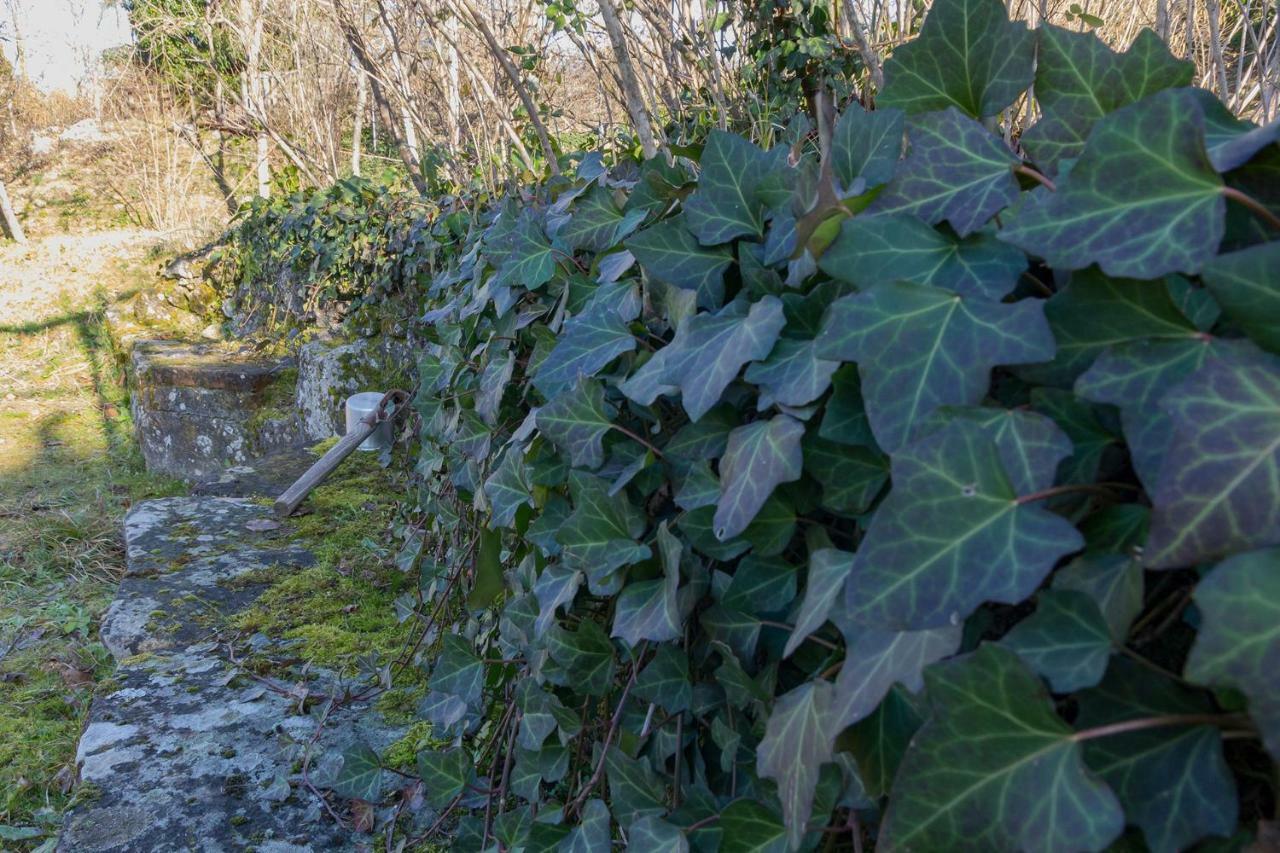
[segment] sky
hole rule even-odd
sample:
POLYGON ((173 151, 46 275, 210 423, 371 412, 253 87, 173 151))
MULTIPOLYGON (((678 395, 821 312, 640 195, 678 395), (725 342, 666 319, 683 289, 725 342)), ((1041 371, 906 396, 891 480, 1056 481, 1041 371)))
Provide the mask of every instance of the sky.
POLYGON ((11 62, 14 58, 13 23, 15 16, 26 51, 28 75, 43 89, 74 92, 78 82, 87 75, 90 63, 106 48, 128 43, 130 36, 127 17, 122 9, 104 9, 102 0, 0 0, 0 49, 11 62))

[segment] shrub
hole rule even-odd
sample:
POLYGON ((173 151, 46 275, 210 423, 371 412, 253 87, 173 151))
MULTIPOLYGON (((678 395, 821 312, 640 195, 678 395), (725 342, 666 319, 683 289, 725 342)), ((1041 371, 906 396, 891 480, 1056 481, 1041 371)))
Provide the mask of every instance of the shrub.
MULTIPOLYGON (((720 131, 688 159, 606 169, 597 157, 482 214, 430 288, 417 408, 421 418, 420 499, 429 519, 401 560, 420 563, 434 612, 465 596, 467 615, 442 631, 421 713, 455 747, 418 756, 425 792, 459 847, 606 849, 615 837, 640 850, 812 848, 848 836, 889 849, 1103 849, 1123 836, 1157 850, 1182 849, 1211 836, 1242 838, 1270 811, 1266 766, 1280 754, 1280 303, 1276 132, 1235 121, 1148 32, 1120 56, 1091 35, 1010 23, 999 0, 938 0, 916 41, 897 49, 875 111, 849 104, 817 154, 806 127, 769 152, 720 131), (990 127, 1033 83, 1042 114, 1014 151, 990 127)), ((376 755, 352 753, 337 790, 369 801, 381 798, 376 755)))

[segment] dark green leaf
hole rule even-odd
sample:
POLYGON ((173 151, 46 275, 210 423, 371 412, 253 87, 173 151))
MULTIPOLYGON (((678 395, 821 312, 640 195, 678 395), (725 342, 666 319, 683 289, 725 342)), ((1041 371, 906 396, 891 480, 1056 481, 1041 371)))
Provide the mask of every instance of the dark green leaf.
MULTIPOLYGON (((846 607, 856 621, 885 628, 914 630, 958 624, 984 600, 1014 604, 1029 596, 1061 557, 1083 546, 1081 535, 1066 520, 1032 503, 1022 502, 1029 492, 1013 489, 996 444, 980 426, 960 419, 904 449, 892 459, 893 488, 876 513, 857 553, 846 591, 846 607)), ((1052 470, 1031 484, 1038 490, 1053 484, 1052 470)))
POLYGON ((849 364, 841 367, 832 377, 833 394, 828 398, 818 434, 821 438, 844 445, 875 447, 875 440, 867 417, 861 392, 861 382, 856 365, 849 364))
POLYGON ((903 214, 885 214, 876 216, 857 216, 845 221, 837 238, 820 259, 819 268, 833 277, 864 289, 896 281, 907 281, 953 291, 965 296, 978 296, 998 300, 1012 290, 1027 265, 1026 257, 1016 248, 995 238, 992 233, 980 232, 962 239, 931 226, 914 216, 903 214))
POLYGON ((426 788, 428 801, 434 808, 443 808, 462 792, 471 776, 473 763, 470 754, 464 749, 459 748, 439 751, 429 750, 418 753, 417 758, 418 772, 426 788))
POLYGON ((563 333, 546 359, 538 365, 533 381, 534 386, 548 399, 573 386, 581 377, 592 377, 621 354, 635 350, 636 342, 625 323, 617 313, 604 306, 597 307, 567 321, 563 333))
POLYGON ((583 579, 583 572, 553 563, 546 567, 539 576, 533 587, 532 591, 538 602, 539 611, 535 625, 535 632, 539 635, 544 634, 555 621, 557 609, 561 606, 572 602, 583 579))
POLYGON ((637 819, 628 829, 628 843, 627 850, 631 853, 689 853, 689 841, 677 826, 652 816, 637 819))
POLYGON ((986 643, 973 653, 932 667, 924 675, 934 714, 916 735, 899 769, 881 831, 880 844, 885 849, 949 849, 958 845, 985 850, 1031 849, 1041 851, 1101 850, 1123 831, 1124 814, 1112 790, 1087 771, 1071 729, 1057 717, 1042 685, 1012 651, 986 643))
POLYGON ((1268 356, 1241 362, 1212 361, 1168 393, 1161 402, 1174 424, 1173 438, 1152 497, 1153 507, 1150 535, 1144 554, 1144 564, 1155 569, 1188 566, 1252 548, 1280 544, 1280 505, 1275 488, 1280 479, 1280 362, 1268 356))
POLYGON ((913 692, 919 692, 923 686, 922 673, 927 666, 954 653, 959 648, 963 631, 959 625, 930 630, 901 632, 866 629, 859 631, 849 644, 845 660, 836 681, 832 715, 836 732, 863 719, 874 711, 894 684, 900 683, 913 692))
POLYGON ((657 541, 664 575, 657 579, 632 582, 623 589, 617 599, 611 635, 620 638, 630 646, 635 647, 645 640, 662 643, 683 636, 682 624, 677 606, 676 596, 680 578, 679 565, 682 546, 663 523, 657 531, 657 541))
POLYGON ((670 344, 659 351, 622 385, 622 391, 643 406, 652 403, 657 393, 638 394, 635 388, 654 389, 664 386, 678 387, 682 395, 682 404, 692 420, 697 421, 719 401, 725 389, 736 377, 744 364, 766 358, 772 349, 785 322, 781 302, 775 297, 766 297, 748 307, 742 302, 732 303, 716 313, 700 313, 685 321, 670 344))
POLYGON ((1280 351, 1280 280, 1276 272, 1280 267, 1280 242, 1270 242, 1213 258, 1203 269, 1202 278, 1225 314, 1260 346, 1273 352, 1280 351))
POLYGON ((966 407, 943 406, 919 426, 919 435, 923 436, 954 421, 964 421, 979 426, 996 445, 1000 460, 1014 490, 1019 493, 1029 493, 1052 481, 1060 462, 1072 453, 1072 442, 1053 420, 1041 414, 1024 410, 974 406, 966 407))
POLYGON ((894 685, 873 713, 850 728, 842 743, 847 739, 849 748, 856 760, 857 766, 868 795, 878 797, 887 795, 909 742, 924 721, 924 715, 918 701, 901 685, 894 685))
POLYGON ((783 657, 789 657, 803 640, 824 624, 852 566, 853 554, 833 548, 821 548, 810 553, 809 567, 803 602, 796 618, 796 624, 784 650, 783 657))
POLYGON ((552 249, 536 219, 531 215, 522 215, 512 234, 510 251, 494 279, 495 284, 506 287, 517 286, 534 289, 539 287, 551 279, 555 270, 555 260, 552 249))
POLYGON ((721 599, 723 605, 731 609, 757 615, 783 611, 789 606, 796 594, 796 567, 780 558, 763 558, 753 554, 742 559, 735 568, 732 578, 721 599))
POLYGON ((962 238, 983 226, 997 213, 1017 200, 1020 191, 1012 170, 1019 162, 999 138, 955 108, 943 111, 914 117, 909 124, 910 151, 897 173, 867 210, 868 214, 887 213, 913 214, 932 226, 946 220, 962 238))
POLYGON ((514 523, 515 515, 521 506, 533 506, 534 504, 525 464, 523 447, 516 445, 508 447, 494 472, 485 483, 483 488, 492 508, 491 527, 509 527, 514 523))
POLYGON ((712 129, 700 160, 701 173, 697 189, 684 204, 685 217, 690 230, 703 245, 721 244, 740 236, 761 236, 763 227, 762 206, 756 194, 765 159, 764 152, 742 136, 712 129))
POLYGON ((562 391, 537 410, 536 418, 538 430, 569 457, 573 466, 594 469, 604 463, 603 438, 612 427, 612 418, 615 413, 605 403, 603 386, 599 382, 580 377, 575 385, 562 391))
POLYGON ((570 675, 574 689, 587 695, 600 696, 606 694, 612 681, 614 664, 612 643, 596 622, 584 619, 576 633, 553 627, 547 634, 547 647, 552 658, 570 675))
POLYGON ((560 843, 558 849, 562 853, 595 853, 609 848, 611 839, 609 810, 602 799, 590 799, 583 805, 580 821, 560 843))
POLYGON ((331 786, 335 792, 341 796, 376 804, 380 801, 383 789, 382 780, 383 772, 379 755, 364 743, 358 743, 343 753, 341 767, 334 778, 331 786))
POLYGON ((889 466, 887 457, 869 447, 841 445, 818 438, 806 437, 803 444, 805 470, 822 485, 821 505, 832 512, 849 515, 859 515, 867 510, 888 480, 889 466))
POLYGON ((1081 269, 1096 262, 1108 276, 1154 279, 1172 272, 1196 273, 1216 252, 1224 233, 1225 204, 1222 181, 1209 161, 1203 142, 1204 121, 1200 106, 1188 90, 1165 90, 1106 116, 1093 127, 1081 157, 1055 191, 1031 198, 999 236, 1059 269, 1081 269))
POLYGON ((832 375, 841 363, 816 358, 813 341, 778 339, 767 359, 750 365, 743 376, 745 380, 758 386, 759 390, 757 409, 763 411, 774 405, 791 406, 804 406, 820 397, 830 385, 832 375))
POLYGON ((648 558, 651 554, 649 547, 636 541, 645 530, 645 518, 623 492, 610 496, 608 492, 608 481, 575 470, 570 476, 574 510, 557 534, 557 540, 563 547, 563 559, 568 567, 578 569, 586 574, 589 586, 596 594, 614 594, 621 588, 622 579, 616 569, 648 558))
POLYGON ((1053 589, 1040 592, 1035 613, 1020 622, 1001 640, 1002 644, 1015 651, 1034 670, 1048 681, 1055 693, 1068 693, 1095 685, 1101 680, 1106 669, 1112 646, 1108 625, 1097 603, 1087 593, 1064 589, 1053 589))
POLYGON ((655 703, 668 712, 674 714, 689 710, 692 702, 692 688, 690 677, 688 656, 680 646, 668 644, 659 646, 654 655, 640 672, 632 692, 641 701, 655 703))
POLYGON ((833 689, 828 682, 818 680, 807 682, 778 698, 767 720, 765 733, 757 749, 757 772, 763 777, 777 781, 789 846, 797 848, 806 831, 821 766, 832 758, 832 749, 837 731, 833 723, 833 689))
POLYGON ((603 186, 597 185, 574 204, 572 217, 558 233, 557 238, 563 240, 573 249, 584 249, 596 252, 604 252, 615 244, 626 228, 633 227, 643 218, 643 212, 637 211, 624 215, 615 204, 610 190, 603 186))
POLYGON ((484 665, 467 640, 455 634, 449 634, 444 637, 442 648, 431 675, 430 685, 432 691, 456 696, 468 705, 473 705, 480 700, 484 685, 484 665))
POLYGON ((860 192, 888 182, 893 176, 903 150, 904 128, 904 112, 894 109, 866 110, 855 100, 846 107, 836 126, 831 152, 834 171, 846 192, 860 192), (863 179, 863 185, 855 185, 859 178, 863 179))
POLYGON ((781 819, 762 804, 749 799, 739 799, 729 804, 720 815, 719 824, 723 832, 720 853, 785 853, 788 849, 788 832, 781 819))
POLYGON ((1113 643, 1118 646, 1123 645, 1132 621, 1142 608, 1144 587, 1143 574, 1139 563, 1129 556, 1118 554, 1095 554, 1077 558, 1054 574, 1053 589, 1078 591, 1089 595, 1098 607, 1107 625, 1113 643))
POLYGON ((1202 615, 1203 625, 1189 656, 1185 673, 1187 678, 1205 684, 1236 687, 1249 698, 1249 710, 1273 759, 1280 760, 1280 690, 1275 675, 1280 669, 1280 550, 1266 549, 1233 556, 1223 562, 1195 589, 1194 600, 1202 615))
POLYGON ((902 282, 878 287, 833 302, 822 332, 817 340, 819 357, 858 362, 870 425, 880 446, 893 453, 909 439, 916 424, 940 406, 976 404, 987 394, 992 366, 1046 361, 1053 356, 1053 339, 1043 315, 1043 303, 1031 299, 1008 305, 967 298, 935 288, 902 282))
POLYGON ((1014 101, 1032 83, 1034 38, 1022 23, 1009 22, 1005 5, 999 0, 940 0, 932 6, 917 38, 895 49, 884 69, 886 83, 877 100, 881 106, 902 108, 912 115, 954 106, 975 118, 991 117, 1014 101))
POLYGON ((607 752, 605 764, 613 813, 619 823, 625 826, 645 816, 662 816, 667 810, 663 802, 665 789, 656 775, 644 761, 631 758, 613 745, 607 752))
POLYGON ((745 530, 777 485, 799 479, 803 465, 800 441, 805 429, 801 423, 786 415, 779 415, 767 421, 758 421, 730 432, 727 450, 720 463, 722 493, 713 520, 715 535, 721 542, 734 538, 745 530))
POLYGON ((626 240, 625 245, 634 255, 649 276, 672 286, 695 292, 699 307, 710 310, 719 309, 724 297, 724 273, 734 261, 729 247, 704 248, 688 230, 683 217, 674 217, 663 221, 636 234, 626 240))
MULTIPOLYGON (((1139 826, 1152 853, 1171 853, 1187 849, 1206 835, 1230 836, 1237 823, 1237 801, 1234 782, 1223 756, 1221 739, 1216 727, 1204 725, 1141 730, 1086 740, 1084 748, 1086 763, 1114 789, 1130 822, 1139 826)), ((1186 689, 1130 660, 1114 660, 1102 685, 1080 694, 1076 728, 1083 730, 1138 719, 1168 715, 1213 713, 1214 708, 1208 697, 1186 689)))
POLYGON ((488 607, 502 594, 504 587, 503 569, 501 557, 502 547, 502 537, 499 531, 490 528, 479 531, 479 541, 474 561, 472 586, 467 599, 467 606, 472 609, 480 609, 488 607))
POLYGON ((1056 170, 1065 159, 1079 157, 1092 126, 1105 115, 1163 89, 1190 85, 1194 72, 1194 64, 1173 58, 1164 42, 1151 30, 1142 30, 1126 52, 1117 55, 1095 34, 1077 32, 1045 24, 1038 29, 1039 43, 1036 67, 1036 94, 1043 117, 1022 136, 1022 143, 1041 166, 1056 170))

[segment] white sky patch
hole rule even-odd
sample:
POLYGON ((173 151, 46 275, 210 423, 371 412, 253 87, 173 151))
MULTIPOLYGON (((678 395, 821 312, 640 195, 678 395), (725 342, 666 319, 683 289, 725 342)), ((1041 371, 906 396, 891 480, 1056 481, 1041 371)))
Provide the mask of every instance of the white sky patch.
POLYGON ((89 76, 103 50, 131 42, 127 14, 121 8, 105 9, 101 0, 0 0, 0 49, 11 62, 15 59, 14 28, 15 19, 26 55, 27 74, 44 91, 58 90, 74 92, 78 84, 89 76))

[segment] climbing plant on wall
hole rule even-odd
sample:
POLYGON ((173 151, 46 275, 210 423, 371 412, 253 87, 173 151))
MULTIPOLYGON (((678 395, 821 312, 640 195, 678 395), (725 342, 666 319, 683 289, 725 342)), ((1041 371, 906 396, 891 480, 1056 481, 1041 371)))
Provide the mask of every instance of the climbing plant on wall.
POLYGON ((1278 130, 1244 124, 1191 82, 1192 70, 1147 33, 1119 55, 1088 34, 1010 23, 999 0, 937 0, 917 40, 896 50, 874 111, 850 102, 827 138, 800 127, 771 151, 722 131, 682 158, 606 167, 598 156, 435 233, 470 233, 428 289, 418 396, 422 525, 401 558, 422 573, 426 693, 419 711, 445 747, 418 755, 419 785, 383 789, 376 754, 353 752, 334 786, 373 803, 425 795, 423 834, 448 832, 454 849, 782 850, 875 844, 882 849, 1100 850, 1120 840, 1171 851, 1211 838, 1247 839, 1272 813, 1280 734, 1280 186, 1278 130), (1033 85, 1041 116, 1014 147, 991 128, 1033 85))

